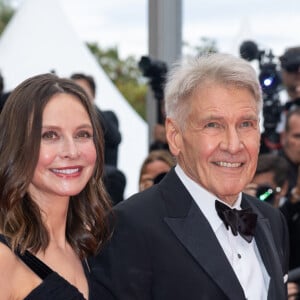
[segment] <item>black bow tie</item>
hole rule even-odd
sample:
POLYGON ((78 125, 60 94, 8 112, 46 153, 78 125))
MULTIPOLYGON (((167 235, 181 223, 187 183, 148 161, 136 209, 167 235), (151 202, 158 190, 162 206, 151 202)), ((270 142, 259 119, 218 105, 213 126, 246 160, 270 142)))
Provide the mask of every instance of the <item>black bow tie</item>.
POLYGON ((257 219, 257 215, 253 212, 251 208, 244 209, 242 210, 232 209, 226 205, 216 200, 215 203, 216 210, 219 216, 223 221, 227 229, 230 227, 233 235, 237 236, 238 232, 247 242, 251 242, 254 235, 257 219))

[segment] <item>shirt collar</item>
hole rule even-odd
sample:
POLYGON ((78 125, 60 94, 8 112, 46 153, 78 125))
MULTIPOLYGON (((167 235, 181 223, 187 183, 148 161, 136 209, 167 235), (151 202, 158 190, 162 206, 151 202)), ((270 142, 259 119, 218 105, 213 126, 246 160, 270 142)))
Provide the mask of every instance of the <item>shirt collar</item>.
MULTIPOLYGON (((228 205, 194 181, 188 176, 186 174, 181 167, 177 164, 175 168, 175 171, 179 178, 187 189, 198 206, 210 224, 214 232, 221 226, 222 222, 217 213, 215 207, 215 200, 217 200, 227 205, 228 205)), ((241 193, 240 193, 237 200, 231 208, 241 209, 241 193)))

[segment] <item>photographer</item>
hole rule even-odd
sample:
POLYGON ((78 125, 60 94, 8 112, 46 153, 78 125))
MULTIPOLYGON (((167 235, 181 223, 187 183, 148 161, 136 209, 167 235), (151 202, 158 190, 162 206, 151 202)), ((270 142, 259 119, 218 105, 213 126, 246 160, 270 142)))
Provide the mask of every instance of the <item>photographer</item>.
POLYGON ((287 99, 285 99, 285 104, 283 108, 281 116, 281 120, 277 127, 277 132, 282 132, 284 129, 284 125, 286 121, 286 116, 287 112, 296 107, 300 105, 300 46, 295 47, 287 48, 282 56, 279 57, 280 62, 281 70, 280 69, 282 83, 285 90, 287 99))
POLYGON ((297 105, 299 105, 300 97, 300 46, 298 47, 294 47, 288 48, 280 58, 281 66, 281 73, 282 81, 287 93, 289 98, 287 103, 288 109, 293 101, 297 101, 299 99, 297 105))

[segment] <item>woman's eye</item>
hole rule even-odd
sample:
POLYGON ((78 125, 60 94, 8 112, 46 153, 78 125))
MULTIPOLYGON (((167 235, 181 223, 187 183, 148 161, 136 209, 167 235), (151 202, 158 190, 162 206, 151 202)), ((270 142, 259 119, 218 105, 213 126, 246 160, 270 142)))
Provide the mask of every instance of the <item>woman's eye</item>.
POLYGON ((54 131, 46 131, 48 132, 44 132, 42 135, 42 139, 47 140, 51 140, 56 139, 58 138, 58 134, 54 131))
POLYGON ((93 137, 91 133, 87 131, 81 131, 77 133, 76 138, 83 139, 89 139, 93 137))

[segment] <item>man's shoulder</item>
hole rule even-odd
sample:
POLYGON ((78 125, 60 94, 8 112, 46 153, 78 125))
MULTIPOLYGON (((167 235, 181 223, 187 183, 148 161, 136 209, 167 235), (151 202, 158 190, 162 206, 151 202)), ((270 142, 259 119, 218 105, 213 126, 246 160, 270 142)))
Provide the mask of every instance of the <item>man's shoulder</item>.
POLYGON ((143 210, 156 205, 159 204, 161 196, 160 193, 158 186, 154 185, 156 186, 151 187, 144 191, 136 193, 132 195, 122 202, 115 207, 116 210, 126 211, 133 210, 139 210, 143 211, 143 210))
POLYGON ((121 202, 114 207, 114 210, 119 217, 140 219, 142 220, 148 218, 155 218, 156 215, 160 215, 160 212, 162 212, 164 204, 163 203, 163 199, 158 187, 154 186, 142 192, 137 193, 131 196, 125 200, 121 202))
POLYGON ((152 230, 154 226, 160 224, 165 215, 165 210, 162 197, 160 197, 159 192, 156 187, 152 188, 152 187, 144 191, 133 195, 127 199, 119 203, 113 207, 115 227, 115 232, 126 232, 130 231, 135 232, 147 232, 152 230))

